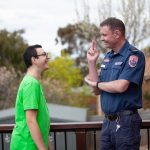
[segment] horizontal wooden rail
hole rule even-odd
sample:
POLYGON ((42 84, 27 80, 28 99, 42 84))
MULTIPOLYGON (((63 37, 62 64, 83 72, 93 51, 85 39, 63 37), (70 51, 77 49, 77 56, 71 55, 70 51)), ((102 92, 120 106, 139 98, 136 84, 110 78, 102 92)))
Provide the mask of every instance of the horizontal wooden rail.
MULTIPOLYGON (((51 129, 51 133, 53 134, 54 144, 54 149, 57 150, 57 133, 61 133, 64 134, 64 139, 65 150, 67 150, 67 135, 69 132, 73 132, 76 136, 76 149, 79 150, 87 149, 87 136, 88 132, 92 132, 94 141, 93 148, 91 149, 96 150, 97 144, 98 144, 96 140, 97 139, 97 135, 96 133, 100 131, 102 127, 102 122, 68 122, 66 123, 51 123, 50 127, 51 129)), ((0 124, 0 132, 2 140, 2 150, 4 149, 4 145, 3 134, 11 133, 14 127, 14 124, 0 124)), ((149 150, 150 148, 150 137, 149 133, 150 125, 150 120, 144 120, 141 125, 141 129, 147 129, 147 146, 149 150)))
MULTIPOLYGON (((66 123, 51 123, 51 130, 52 132, 57 131, 69 130, 84 129, 96 129, 101 130, 102 124, 102 122, 68 122, 66 123)), ((14 127, 14 124, 0 124, 0 133, 11 133, 14 127)), ((150 128, 150 120, 145 120, 143 121, 142 122, 141 129, 150 128)))

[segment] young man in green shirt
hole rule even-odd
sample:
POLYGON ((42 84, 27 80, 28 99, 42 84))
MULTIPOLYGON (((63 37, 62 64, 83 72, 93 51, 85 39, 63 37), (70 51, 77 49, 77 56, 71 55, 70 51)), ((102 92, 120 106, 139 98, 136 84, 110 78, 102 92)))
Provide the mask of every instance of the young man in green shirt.
POLYGON ((42 46, 38 45, 34 45, 28 47, 23 55, 24 61, 27 67, 27 72, 22 81, 19 88, 16 101, 16 113, 15 120, 16 124, 12 134, 10 148, 10 150, 37 150, 37 149, 41 150, 45 150, 49 149, 50 150, 50 144, 48 140, 48 138, 50 127, 50 120, 48 108, 46 102, 41 85, 39 80, 41 77, 41 73, 47 69, 48 69, 48 57, 47 53, 43 50, 42 46))

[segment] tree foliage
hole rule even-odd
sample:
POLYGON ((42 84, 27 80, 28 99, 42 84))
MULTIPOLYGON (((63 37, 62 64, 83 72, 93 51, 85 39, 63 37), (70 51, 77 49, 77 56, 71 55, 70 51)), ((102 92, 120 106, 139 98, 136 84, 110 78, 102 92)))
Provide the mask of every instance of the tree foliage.
POLYGON ((62 104, 74 106, 87 107, 90 102, 90 100, 95 98, 91 93, 90 89, 89 88, 84 86, 84 87, 81 88, 81 84, 83 81, 83 77, 82 77, 80 69, 75 66, 75 62, 67 56, 63 54, 65 56, 58 57, 53 60, 54 61, 49 62, 49 69, 43 74, 43 78, 42 83, 44 87, 45 94, 48 102, 62 104))
POLYGON ((80 86, 82 81, 82 76, 80 70, 81 69, 76 68, 75 64, 74 64, 73 60, 66 56, 62 56, 64 57, 58 57, 54 59, 55 60, 49 62, 49 70, 47 70, 44 74, 44 78, 49 78, 50 81, 56 80, 60 82, 61 84, 62 85, 67 88, 80 86))
POLYGON ((18 78, 18 75, 15 70, 14 68, 9 69, 9 70, 5 67, 0 67, 0 109, 8 108, 13 106, 15 105, 15 101, 18 88, 20 80, 21 77, 22 79, 21 74, 18 78))
POLYGON ((148 47, 147 47, 143 49, 144 53, 147 57, 150 57, 150 46, 148 47))
POLYGON ((76 65, 77 66, 80 68, 84 76, 87 72, 87 70, 86 63, 87 65, 86 55, 87 51, 89 48, 92 40, 95 39, 97 40, 97 48, 99 49, 103 49, 100 41, 99 28, 94 24, 92 24, 87 21, 83 21, 75 24, 70 24, 63 28, 59 28, 58 33, 58 35, 62 45, 65 45, 66 43, 66 48, 62 50, 64 52, 70 55, 74 56, 76 65))
POLYGON ((148 6, 147 8, 147 4, 150 3, 150 0, 126 0, 128 1, 121 0, 121 4, 120 11, 121 14, 123 19, 126 26, 126 28, 127 34, 126 32, 127 37, 131 43, 137 46, 143 42, 145 40, 149 38, 150 32, 149 28, 150 24, 150 10, 148 6))
POLYGON ((0 66, 5 66, 9 68, 13 67, 17 71, 24 71, 25 69, 25 67, 22 59, 22 55, 25 49, 28 45, 24 39, 22 37, 23 32, 24 34, 24 30, 20 30, 12 32, 8 32, 7 30, 3 29, 4 30, 0 30, 0 66))

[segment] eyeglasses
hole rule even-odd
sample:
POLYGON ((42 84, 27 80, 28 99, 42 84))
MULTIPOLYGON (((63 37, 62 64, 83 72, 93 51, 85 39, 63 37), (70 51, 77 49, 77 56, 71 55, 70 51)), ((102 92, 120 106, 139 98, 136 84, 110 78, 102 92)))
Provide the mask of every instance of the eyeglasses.
POLYGON ((42 54, 36 55, 39 56, 44 56, 48 57, 48 53, 44 52, 42 54))
POLYGON ((36 55, 37 57, 42 56, 44 56, 48 58, 46 59, 50 59, 49 53, 44 52, 41 54, 36 55))

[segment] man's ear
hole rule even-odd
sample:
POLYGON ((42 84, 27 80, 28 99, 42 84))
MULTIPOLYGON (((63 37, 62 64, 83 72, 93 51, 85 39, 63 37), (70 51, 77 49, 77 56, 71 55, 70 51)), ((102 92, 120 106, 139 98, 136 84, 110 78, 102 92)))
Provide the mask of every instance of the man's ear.
POLYGON ((36 59, 35 57, 31 57, 31 61, 33 65, 34 63, 35 65, 36 59))
POLYGON ((117 39, 121 36, 121 32, 119 30, 115 30, 114 33, 116 39, 117 39))

